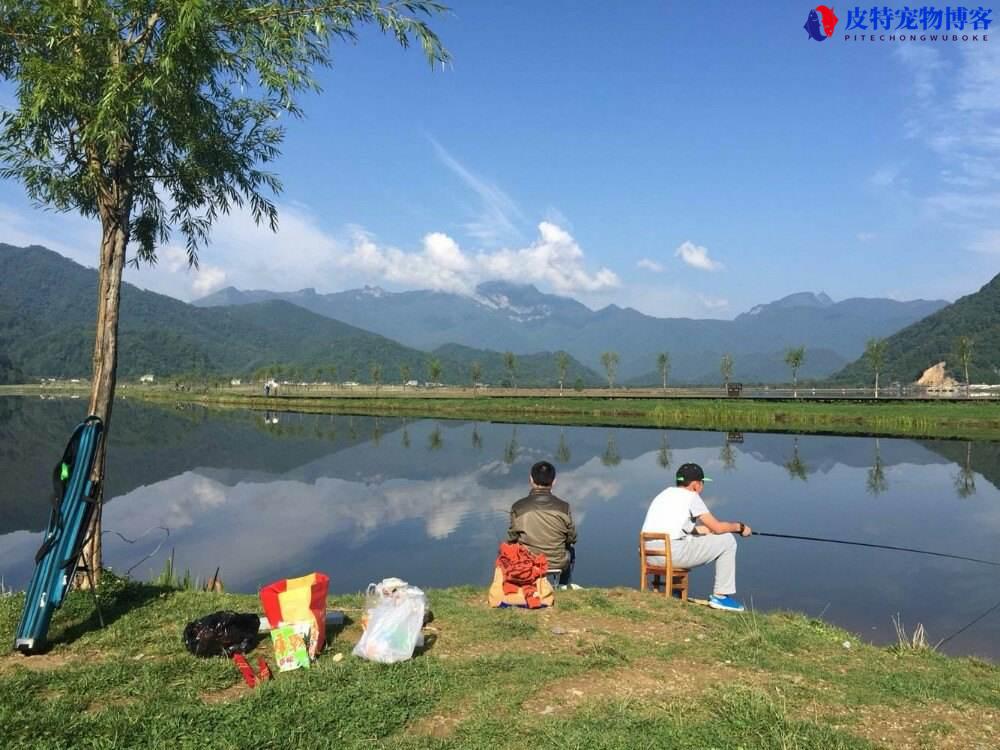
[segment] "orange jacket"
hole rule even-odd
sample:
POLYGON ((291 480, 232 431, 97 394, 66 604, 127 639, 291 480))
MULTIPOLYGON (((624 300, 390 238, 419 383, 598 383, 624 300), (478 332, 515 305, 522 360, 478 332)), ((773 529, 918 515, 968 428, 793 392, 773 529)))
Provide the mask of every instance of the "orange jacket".
POLYGON ((504 576, 503 593, 514 593, 521 589, 529 608, 537 608, 542 606, 541 602, 537 595, 535 583, 539 578, 544 576, 548 569, 548 563, 544 554, 535 555, 521 544, 507 543, 501 543, 499 547, 499 554, 495 564, 503 571, 504 576))

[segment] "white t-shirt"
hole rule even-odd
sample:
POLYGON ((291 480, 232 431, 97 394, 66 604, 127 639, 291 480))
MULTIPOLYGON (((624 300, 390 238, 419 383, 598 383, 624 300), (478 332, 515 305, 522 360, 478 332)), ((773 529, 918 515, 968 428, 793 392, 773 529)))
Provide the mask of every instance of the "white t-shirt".
POLYGON ((642 532, 667 533, 670 539, 681 539, 694 528, 696 518, 709 511, 698 493, 684 488, 673 486, 664 490, 653 499, 648 509, 642 528, 642 532))

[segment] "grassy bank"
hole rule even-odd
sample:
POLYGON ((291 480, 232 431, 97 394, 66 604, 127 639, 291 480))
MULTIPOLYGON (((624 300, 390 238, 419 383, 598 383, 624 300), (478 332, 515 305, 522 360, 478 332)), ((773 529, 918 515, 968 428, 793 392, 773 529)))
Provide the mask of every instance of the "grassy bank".
MULTIPOLYGON (((139 747, 150 748, 599 748, 682 747, 750 748, 995 747, 1000 740, 1000 668, 978 660, 948 658, 929 651, 867 647, 851 634, 817 620, 791 614, 733 615, 630 590, 594 590, 560 593, 555 609, 541 612, 487 609, 483 590, 463 588, 429 592, 435 619, 426 630, 427 648, 410 662, 389 666, 368 663, 349 655, 359 636, 359 597, 332 597, 329 605, 346 610, 349 619, 312 670, 280 675, 254 692, 244 686, 233 666, 224 659, 196 659, 182 650, 181 633, 185 622, 215 610, 260 611, 255 596, 185 592, 113 581, 101 592, 109 627, 98 630, 89 598, 76 592, 53 620, 51 652, 28 658, 15 654, 0 655, 0 720, 5 748, 139 747)), ((0 597, 0 642, 11 643, 22 598, 0 597)), ((272 659, 267 640, 254 652, 272 659)))
MULTIPOLYGON (((516 396, 484 394, 470 389, 448 388, 425 391, 391 391, 360 388, 351 391, 301 387, 285 388, 279 396, 263 397, 256 388, 188 386, 184 388, 125 385, 118 390, 118 398, 135 398, 163 403, 184 402, 224 408, 386 416, 429 417, 464 420, 569 425, 625 426, 714 430, 732 432, 757 431, 977 440, 1000 440, 1000 402, 978 400, 932 401, 902 400, 832 401, 804 397, 796 400, 703 398, 680 394, 674 397, 614 394, 593 390, 581 395, 558 395, 558 391, 520 391, 516 396)), ((85 385, 72 389, 30 386, 0 386, 0 395, 85 395, 85 385)))
POLYGON ((456 389, 443 393, 416 397, 400 395, 378 397, 362 393, 351 397, 306 392, 269 397, 220 389, 197 389, 182 391, 149 388, 128 390, 127 394, 153 400, 180 400, 220 406, 379 416, 433 417, 472 420, 577 425, 630 426, 719 430, 853 434, 929 438, 1000 440, 1000 402, 936 402, 897 401, 838 402, 806 400, 786 401, 738 399, 709 399, 645 397, 562 396, 543 394, 532 396, 483 396, 473 391, 456 389))

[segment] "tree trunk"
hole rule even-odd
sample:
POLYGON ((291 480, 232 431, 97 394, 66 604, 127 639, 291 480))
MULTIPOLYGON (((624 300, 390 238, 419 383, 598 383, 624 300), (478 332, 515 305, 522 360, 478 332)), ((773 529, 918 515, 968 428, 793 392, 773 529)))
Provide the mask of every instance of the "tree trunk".
POLYGON ((875 399, 878 399, 878 393, 879 373, 877 369, 875 372, 875 382, 874 395, 875 399))
MULTIPOLYGON (((101 533, 106 453, 115 390, 118 353, 118 328, 121 284, 127 243, 130 211, 103 209, 101 213, 102 231, 99 273, 96 331, 92 363, 92 376, 89 414, 98 416, 104 422, 104 435, 96 455, 91 479, 97 489, 95 498, 96 506, 87 535, 89 539, 83 550, 81 562, 91 571, 95 585, 100 580, 102 557, 101 533)), ((83 588, 89 585, 84 575, 78 575, 76 586, 83 588)))

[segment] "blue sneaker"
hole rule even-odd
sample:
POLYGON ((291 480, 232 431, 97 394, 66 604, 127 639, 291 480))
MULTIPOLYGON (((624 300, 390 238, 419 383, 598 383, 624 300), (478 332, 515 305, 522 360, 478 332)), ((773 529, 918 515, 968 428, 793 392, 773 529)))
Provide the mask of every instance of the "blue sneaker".
POLYGON ((731 596, 720 596, 712 594, 707 602, 711 608, 735 612, 741 612, 745 611, 744 605, 738 600, 731 596))

